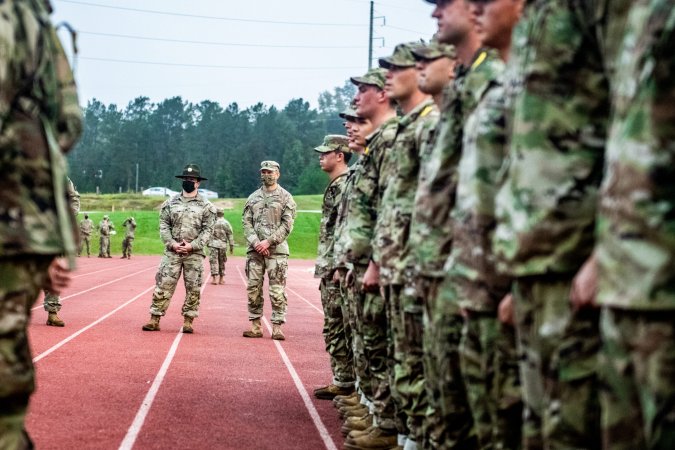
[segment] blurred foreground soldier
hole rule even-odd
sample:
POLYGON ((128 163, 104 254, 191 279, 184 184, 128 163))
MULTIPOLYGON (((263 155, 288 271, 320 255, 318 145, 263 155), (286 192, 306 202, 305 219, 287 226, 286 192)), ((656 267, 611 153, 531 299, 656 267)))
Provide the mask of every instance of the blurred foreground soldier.
POLYGON ((114 224, 110 220, 108 215, 104 215, 102 220, 99 224, 100 241, 99 258, 111 258, 110 251, 110 237, 115 231, 114 224))
POLYGON ((209 201, 198 193, 200 182, 207 179, 202 177, 199 166, 189 163, 176 178, 182 179, 182 192, 163 203, 160 212, 160 237, 166 248, 156 275, 156 284, 150 309, 151 320, 141 328, 145 331, 160 331, 159 321, 168 308, 182 271, 186 291, 186 295, 182 308, 183 322, 182 333, 193 333, 193 319, 199 316, 200 290, 203 280, 203 263, 205 256, 205 249, 211 237, 216 218, 216 209, 209 201))
POLYGON ((263 314, 263 293, 264 273, 268 274, 270 299, 272 307, 271 321, 273 325, 272 339, 281 340, 286 339, 280 327, 285 321, 287 306, 287 299, 285 291, 287 277, 289 248, 287 239, 291 232, 296 215, 296 205, 291 194, 277 184, 280 174, 279 164, 274 161, 262 161, 260 171, 263 186, 249 196, 244 208, 242 220, 244 234, 248 243, 246 267, 249 319, 251 323, 251 329, 243 332, 243 337, 256 338, 262 337, 261 318, 263 314))
POLYGON ((598 301, 602 307, 600 325, 602 340, 600 371, 604 381, 601 396, 604 449, 675 449, 675 76, 675 56, 672 50, 675 45, 675 4, 674 0, 648 1, 631 1, 626 26, 612 37, 621 44, 616 62, 616 71, 612 86, 613 115, 606 150, 605 173, 600 192, 598 238, 596 249, 599 273, 598 301))
POLYGON ((511 124, 509 142, 508 169, 495 201, 497 222, 493 242, 499 270, 513 278, 512 292, 524 407, 523 441, 526 448, 601 448, 598 365, 599 335, 599 311, 594 308, 572 306, 570 299, 573 278, 593 251, 599 188, 602 176, 610 108, 608 74, 604 65, 608 50, 615 43, 601 42, 604 12, 594 9, 606 2, 578 1, 551 2, 543 9, 538 1, 528 1, 520 22, 514 31, 514 43, 509 63, 516 62, 515 92, 509 95, 511 124))
POLYGON ((130 259, 132 251, 133 242, 135 238, 135 232, 137 225, 135 219, 132 217, 128 217, 121 226, 125 228, 125 235, 124 239, 122 243, 122 248, 123 254, 121 258, 130 259))
POLYGON ((458 166, 456 201, 452 214, 453 223, 452 250, 446 265, 448 272, 443 287, 456 299, 464 314, 464 324, 460 346, 461 367, 481 448, 516 449, 521 446, 522 408, 514 327, 511 315, 497 313, 511 311, 511 278, 497 271, 491 240, 496 225, 495 212, 495 197, 501 181, 502 168, 508 155, 506 94, 504 90, 505 62, 510 53, 512 31, 519 19, 524 5, 524 0, 470 0, 483 46, 500 58, 488 58, 483 69, 483 82, 478 91, 481 95, 475 108, 466 116, 460 160, 458 166))
POLYGON ((83 246, 87 245, 86 246, 87 257, 90 257, 90 251, 91 235, 93 231, 94 224, 87 214, 85 214, 83 219, 80 223, 80 243, 79 247, 78 256, 82 255, 83 246))
POLYGON ((215 223, 211 240, 208 245, 209 249, 209 259, 212 279, 211 284, 224 284, 225 268, 225 264, 227 261, 227 251, 228 245, 230 254, 233 253, 234 244, 233 231, 231 225, 224 217, 224 210, 218 207, 217 212, 217 219, 215 223), (215 277, 219 277, 218 281, 215 277))
MULTIPOLYGON (((66 324, 57 316, 62 306, 59 295, 46 289, 44 291, 44 296, 43 307, 48 313, 48 317, 46 325, 51 326, 63 327, 66 324)), ((68 200, 68 202, 74 217, 76 217, 80 208, 80 195, 75 188, 71 180, 68 177, 66 187, 66 193, 68 200)))
POLYGON ((76 222, 67 204, 67 184, 65 160, 62 153, 70 150, 81 132, 82 119, 71 71, 49 18, 51 8, 48 2, 13 0, 0 3, 0 146, 3 157, 0 191, 11 194, 0 196, 0 446, 3 450, 29 449, 33 446, 24 428, 24 420, 29 398, 34 389, 34 374, 27 333, 30 311, 40 289, 45 288, 57 294, 68 285, 74 256, 76 252, 76 222), (64 254, 68 260, 55 258, 64 254))
POLYGON ((318 256, 315 268, 315 278, 320 278, 321 299, 324 312, 324 321, 323 334, 330 360, 333 377, 332 383, 314 391, 315 397, 322 399, 331 399, 338 395, 347 395, 354 391, 354 370, 353 359, 345 300, 339 284, 332 279, 335 270, 334 257, 335 231, 339 207, 345 187, 345 183, 349 172, 347 164, 351 156, 347 136, 329 135, 324 138, 324 144, 313 149, 319 153, 320 168, 330 176, 330 182, 324 193, 322 205, 322 216, 319 234, 318 256))

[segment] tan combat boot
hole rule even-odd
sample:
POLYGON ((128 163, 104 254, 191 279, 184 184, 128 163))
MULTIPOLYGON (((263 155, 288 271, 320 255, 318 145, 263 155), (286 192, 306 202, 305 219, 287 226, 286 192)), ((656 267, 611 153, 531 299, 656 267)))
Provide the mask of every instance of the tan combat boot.
POLYGON ((285 337, 281 329, 281 324, 273 324, 273 326, 272 339, 277 340, 285 340, 285 337))
POLYGON ((345 421, 341 428, 341 432, 345 437, 350 434, 351 431, 360 430, 365 430, 371 427, 373 423, 373 417, 371 414, 367 414, 362 417, 348 417, 345 421))
POLYGON ((344 447, 346 450, 389 449, 397 447, 398 442, 396 430, 387 430, 377 427, 371 427, 369 433, 366 435, 359 435, 355 438, 356 432, 351 432, 345 442, 344 447))
POLYGON ((222 275, 219 277, 219 281, 218 284, 220 285, 224 285, 225 283, 224 279, 224 275, 222 275))
POLYGON ((46 325, 50 326, 63 327, 65 326, 65 323, 58 317, 57 313, 51 313, 51 311, 48 315, 48 319, 47 320, 46 325))
POLYGON ((263 335, 261 325, 261 319, 255 319, 251 321, 251 329, 243 332, 243 337, 252 338, 261 338, 263 335))
POLYGON ((150 321, 146 324, 142 326, 142 330, 145 331, 160 331, 160 327, 159 324, 161 317, 162 316, 155 315, 151 315, 151 317, 150 321))
POLYGON ((192 334, 193 332, 192 321, 193 323, 193 317, 185 316, 184 317, 184 322, 182 328, 182 332, 185 333, 192 334))
POLYGON ((335 396, 340 395, 346 395, 354 392, 354 387, 341 387, 334 384, 328 385, 314 390, 314 396, 319 399, 332 400, 335 396))
POLYGON ((346 395, 336 395, 333 400, 336 407, 343 405, 354 405, 360 403, 360 395, 355 391, 350 394, 346 395))
POLYGON ((211 285, 212 283, 212 285, 216 285, 217 284, 216 275, 212 275, 211 285))
POLYGON ((361 404, 351 406, 347 406, 338 408, 338 412, 341 418, 346 419, 346 417, 356 416, 357 417, 362 417, 364 414, 369 412, 368 407, 361 404))

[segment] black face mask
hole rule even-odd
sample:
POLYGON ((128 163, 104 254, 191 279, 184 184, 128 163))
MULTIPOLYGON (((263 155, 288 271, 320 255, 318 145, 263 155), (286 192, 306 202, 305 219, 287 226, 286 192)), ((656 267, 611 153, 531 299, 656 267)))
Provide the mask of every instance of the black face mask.
POLYGON ((192 193, 195 189, 195 182, 186 180, 183 180, 182 184, 182 188, 185 192, 190 193, 192 193))

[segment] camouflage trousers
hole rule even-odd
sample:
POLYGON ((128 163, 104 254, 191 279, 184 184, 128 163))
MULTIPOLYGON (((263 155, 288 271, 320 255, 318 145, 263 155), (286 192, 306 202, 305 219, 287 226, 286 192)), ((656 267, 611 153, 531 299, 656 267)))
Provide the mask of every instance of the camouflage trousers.
POLYGON ((87 246, 86 247, 86 252, 88 257, 91 253, 90 252, 90 243, 91 239, 90 235, 80 234, 80 240, 78 250, 78 255, 82 254, 83 247, 87 246))
POLYGON ((423 315, 424 337, 423 343, 424 357, 424 372, 427 385, 427 397, 429 401, 428 419, 425 425, 425 439, 430 443, 424 447, 443 449, 463 449, 472 450, 478 448, 478 441, 468 400, 466 388, 461 371, 459 349, 463 325, 463 321, 458 304, 458 298, 452 283, 446 278, 418 277, 416 284, 418 293, 425 299, 423 315))
POLYGON ((533 277, 516 278, 513 289, 524 412, 523 439, 525 449, 554 448, 601 448, 600 427, 599 384, 597 369, 597 360, 600 344, 598 324, 599 310, 590 309, 572 311, 569 299, 572 277, 560 276, 533 277))
POLYGON ((271 321, 275 324, 281 324, 285 323, 287 307, 287 299, 285 290, 288 268, 288 255, 272 255, 268 257, 263 256, 255 252, 249 252, 247 255, 246 267, 249 320, 258 319, 262 317, 264 300, 263 295, 263 287, 265 271, 268 275, 270 300, 272 307, 272 314, 271 321))
POLYGON ((41 256, 32 257, 0 257, 0 449, 7 450, 30 448, 30 440, 24 430, 24 420, 30 396, 34 389, 34 369, 28 339, 27 328, 30 318, 31 308, 47 278, 47 269, 53 257, 41 256))
POLYGON ((606 307, 601 312, 601 332, 603 344, 599 361, 604 388, 601 392, 602 420, 605 448, 621 450, 638 449, 675 449, 675 311, 652 311, 624 310, 606 307))
POLYGON ((59 295, 53 293, 47 290, 44 290, 44 299, 43 304, 44 310, 50 313, 55 313, 59 312, 62 306, 59 295))
POLYGON ((366 340, 371 342, 375 340, 365 336, 377 336, 381 331, 381 325, 377 320, 372 321, 364 316, 364 309, 366 305, 373 305, 373 298, 378 294, 364 293, 360 288, 366 269, 365 266, 356 265, 352 270, 353 282, 349 285, 340 284, 346 293, 349 326, 350 326, 355 375, 360 391, 369 401, 373 401, 377 377, 372 372, 373 368, 382 367, 386 362, 386 348, 382 349, 378 347, 366 349, 365 344, 366 340))
POLYGON ((100 236, 100 242, 99 257, 111 256, 110 255, 110 237, 108 236, 100 236))
POLYGON ((203 280, 203 266, 204 256, 199 254, 191 254, 184 256, 166 250, 160 263, 156 277, 156 286, 152 298, 152 304, 150 308, 150 315, 163 316, 168 308, 182 271, 186 293, 182 309, 182 316, 195 318, 199 316, 200 290, 203 280))
POLYGON ((211 274, 213 277, 218 276, 225 276, 225 264, 227 261, 227 248, 221 248, 209 247, 209 261, 211 274))
POLYGON ((133 247, 134 236, 127 236, 123 239, 122 246, 122 250, 123 256, 131 256, 133 247))
POLYGON ((495 312, 466 311, 464 326, 460 346, 461 367, 481 449, 494 449, 515 450, 521 447, 522 405, 515 333, 513 326, 503 324, 499 321, 495 312))
POLYGON ((355 380, 352 347, 350 337, 351 333, 345 311, 346 306, 338 283, 333 283, 332 278, 321 278, 319 287, 324 314, 323 334, 326 346, 326 350, 330 357, 331 367, 333 375, 333 384, 343 387, 350 387, 354 385, 355 380))

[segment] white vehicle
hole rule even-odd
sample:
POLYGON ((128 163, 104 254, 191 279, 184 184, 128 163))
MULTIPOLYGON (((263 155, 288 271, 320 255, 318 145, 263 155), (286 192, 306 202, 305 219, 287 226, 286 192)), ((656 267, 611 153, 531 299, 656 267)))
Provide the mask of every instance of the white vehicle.
POLYGON ((142 195, 147 196, 173 196, 179 193, 168 188, 162 187, 152 187, 142 191, 142 195))
POLYGON ((199 188, 198 191, 201 196, 207 198, 207 199, 218 198, 218 193, 207 189, 199 188))

